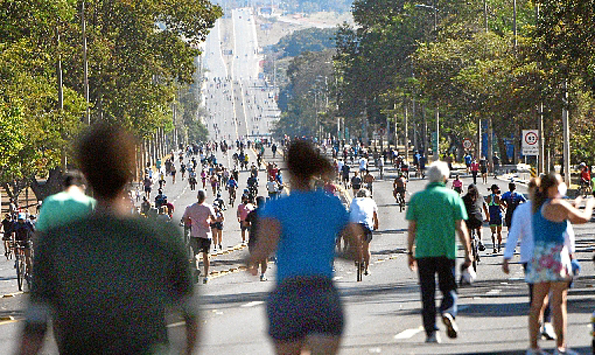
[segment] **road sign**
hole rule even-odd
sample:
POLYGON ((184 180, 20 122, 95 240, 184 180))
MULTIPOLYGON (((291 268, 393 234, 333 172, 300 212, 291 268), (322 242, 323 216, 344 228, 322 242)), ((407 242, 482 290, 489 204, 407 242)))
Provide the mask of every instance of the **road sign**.
POLYGON ((473 142, 470 139, 466 138, 463 141, 463 146, 465 149, 469 149, 473 146, 473 142))
POLYGON ((522 130, 522 154, 530 156, 539 156, 539 134, 538 130, 522 130))

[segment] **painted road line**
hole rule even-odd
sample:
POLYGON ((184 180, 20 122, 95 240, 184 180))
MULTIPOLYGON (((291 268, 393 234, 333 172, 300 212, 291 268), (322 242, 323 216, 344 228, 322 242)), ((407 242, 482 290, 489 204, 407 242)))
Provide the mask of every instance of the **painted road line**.
POLYGON ((394 336, 395 341, 396 340, 402 340, 409 339, 419 333, 424 331, 424 327, 420 326, 421 327, 408 329, 394 336))
POLYGON ((172 328, 184 326, 186 325, 186 322, 179 322, 175 323, 169 324, 168 323, 167 328, 172 328))
POLYGON ((263 302, 265 301, 254 301, 250 302, 240 306, 240 307, 244 308, 248 308, 258 306, 265 303, 263 302))
POLYGON ((496 295, 500 293, 502 291, 499 289, 493 289, 489 291, 485 294, 488 295, 496 295))

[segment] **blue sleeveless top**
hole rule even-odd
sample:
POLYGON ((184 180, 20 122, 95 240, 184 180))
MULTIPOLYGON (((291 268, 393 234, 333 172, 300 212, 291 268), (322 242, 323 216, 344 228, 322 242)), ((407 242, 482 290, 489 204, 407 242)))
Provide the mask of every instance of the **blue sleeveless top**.
MULTIPOLYGON (((564 244, 564 237, 567 227, 567 221, 565 220, 561 222, 553 222, 546 219, 543 215, 544 204, 537 212, 533 214, 532 221, 533 232, 535 244, 539 243, 544 244, 554 243, 559 244, 564 244)), ((545 203, 549 203, 549 199, 548 201, 545 203)))

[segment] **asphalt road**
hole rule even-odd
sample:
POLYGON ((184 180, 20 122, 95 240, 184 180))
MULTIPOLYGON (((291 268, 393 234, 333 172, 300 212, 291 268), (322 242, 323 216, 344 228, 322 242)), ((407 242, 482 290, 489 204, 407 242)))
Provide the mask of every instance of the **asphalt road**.
MULTIPOLYGON (((427 345, 423 342, 425 337, 421 328, 420 297, 416 274, 407 268, 405 251, 406 241, 406 222, 392 198, 390 179, 394 173, 389 170, 385 180, 379 180, 374 184, 375 199, 379 207, 380 229, 373 234, 371 274, 357 283, 353 264, 339 259, 336 263, 336 282, 342 294, 347 316, 347 322, 341 354, 480 354, 487 353, 522 354, 527 346, 527 290, 520 265, 513 265, 511 275, 501 273, 501 256, 484 251, 476 283, 472 286, 459 289, 459 339, 451 340, 442 334, 443 345, 427 345)), ((226 218, 223 240, 226 253, 214 256, 212 269, 215 273, 208 284, 196 286, 201 295, 203 312, 202 354, 272 354, 273 350, 266 334, 266 321, 264 313, 264 302, 275 281, 275 265, 270 263, 269 281, 263 282, 240 270, 247 253, 246 249, 237 247, 241 242, 239 227, 235 219, 235 208, 225 211, 226 218)), ((594 267, 590 261, 593 251, 595 231, 592 223, 577 227, 577 254, 583 266, 583 272, 569 293, 569 345, 587 354, 590 350, 590 316, 595 307, 593 284, 594 267)), ((14 319, 0 322, 0 354, 13 354, 27 294, 17 294, 0 299, 0 315, 14 319)), ((185 180, 172 185, 170 179, 164 190, 176 207, 174 220, 179 220, 185 206, 195 201, 195 193, 191 192, 185 180)), ((17 290, 11 261, 0 261, 0 293, 9 294, 17 290)), ((174 345, 181 344, 180 325, 176 318, 171 318, 170 328, 174 345)), ((425 187, 426 180, 411 180, 408 189, 411 194, 425 187)), ((50 335, 45 353, 56 354, 55 346, 50 335)), ((241 172, 240 189, 245 186, 248 172, 241 172)), ((555 343, 543 341, 541 346, 552 349, 555 343)), ((269 150, 264 157, 273 160, 269 150)), ((489 251, 492 244, 484 237, 489 251)), ((459 264, 464 254, 459 250, 459 264)), ((466 186, 471 179, 463 177, 466 186)), ((484 235, 489 235, 488 229, 484 227, 484 235)), ((485 189, 494 182, 491 178, 485 189)), ((503 187, 506 182, 496 181, 503 187)), ((260 176, 262 182, 264 175, 263 170, 260 176)), ((276 163, 283 165, 278 157, 276 163)))

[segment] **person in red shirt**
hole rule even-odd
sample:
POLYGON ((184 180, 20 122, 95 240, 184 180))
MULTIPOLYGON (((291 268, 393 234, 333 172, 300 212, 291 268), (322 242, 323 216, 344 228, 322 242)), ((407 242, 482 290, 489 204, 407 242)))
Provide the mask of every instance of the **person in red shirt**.
POLYGON ((580 184, 581 188, 585 187, 587 192, 588 194, 591 190, 590 181, 591 183, 591 178, 590 167, 588 166, 583 162, 580 164, 581 178, 580 184))
POLYGON ((473 184, 476 185, 477 183, 477 177, 479 170, 479 164, 475 158, 471 163, 470 168, 473 178, 473 184))

